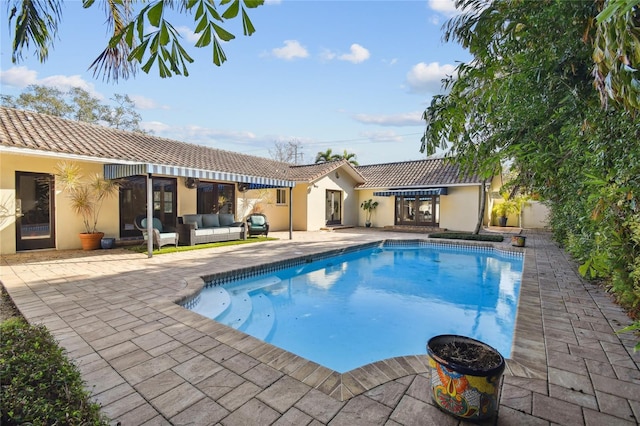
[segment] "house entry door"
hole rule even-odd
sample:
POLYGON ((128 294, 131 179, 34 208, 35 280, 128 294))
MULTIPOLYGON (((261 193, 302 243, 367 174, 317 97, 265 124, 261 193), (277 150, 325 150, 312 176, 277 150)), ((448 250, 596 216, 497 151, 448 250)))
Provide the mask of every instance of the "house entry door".
POLYGON ((326 225, 332 225, 341 224, 341 217, 342 193, 341 191, 327 190, 326 195, 326 225))
POLYGON ((15 178, 16 186, 16 250, 21 251, 39 249, 55 248, 54 193, 54 175, 26 172, 16 172, 15 178))

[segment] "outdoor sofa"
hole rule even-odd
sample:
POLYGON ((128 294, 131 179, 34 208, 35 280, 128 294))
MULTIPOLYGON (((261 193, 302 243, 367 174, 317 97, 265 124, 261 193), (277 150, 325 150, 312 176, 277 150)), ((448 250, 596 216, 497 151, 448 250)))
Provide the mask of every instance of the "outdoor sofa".
POLYGON ((185 245, 192 245, 215 242, 246 239, 246 230, 244 222, 236 222, 234 214, 219 214, 211 213, 209 214, 187 214, 178 218, 177 232, 178 230, 180 244, 185 245))

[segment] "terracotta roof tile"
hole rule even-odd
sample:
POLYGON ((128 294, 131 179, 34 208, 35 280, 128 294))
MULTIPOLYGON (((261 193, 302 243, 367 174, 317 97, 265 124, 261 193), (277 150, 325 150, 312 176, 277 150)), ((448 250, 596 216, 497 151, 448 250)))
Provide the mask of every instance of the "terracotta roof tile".
POLYGON ((212 148, 144 134, 126 131, 10 108, 0 107, 0 145, 8 147, 32 149, 62 154, 72 154, 100 158, 108 162, 126 161, 166 165, 214 171, 227 172, 277 179, 289 179, 289 164, 265 158, 212 148))
POLYGON ((361 166, 356 168, 367 181, 357 188, 410 188, 443 186, 461 184, 480 184, 481 180, 476 175, 466 176, 460 175, 458 166, 449 163, 442 158, 421 160, 361 166))
POLYGON ((0 146, 45 151, 52 153, 77 155, 103 159, 107 163, 129 162, 146 163, 239 174, 268 178, 301 181, 313 181, 341 167, 347 167, 355 180, 364 182, 359 188, 407 188, 481 183, 477 176, 459 176, 457 166, 447 164, 442 158, 354 167, 345 160, 316 164, 296 166, 262 157, 244 154, 148 135, 115 129, 12 108, 0 107, 0 146))

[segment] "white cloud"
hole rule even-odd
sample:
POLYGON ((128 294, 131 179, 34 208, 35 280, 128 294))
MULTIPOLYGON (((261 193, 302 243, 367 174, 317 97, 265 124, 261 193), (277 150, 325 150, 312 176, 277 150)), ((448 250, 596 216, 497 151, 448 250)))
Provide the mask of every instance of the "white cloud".
POLYGON ((428 7, 433 10, 440 13, 450 16, 455 15, 458 11, 455 6, 455 0, 428 0, 428 7))
POLYGON ((387 131, 367 132, 362 133, 363 136, 369 139, 374 142, 403 142, 403 137, 395 132, 390 130, 385 130, 387 131))
POLYGON ((133 102, 136 108, 143 110, 159 109, 168 110, 171 108, 166 105, 160 105, 153 100, 149 98, 139 95, 129 95, 129 97, 133 102))
POLYGON ((330 61, 336 58, 337 55, 333 52, 330 50, 325 48, 321 51, 320 56, 319 54, 321 60, 326 61, 330 61))
POLYGON ((200 37, 200 35, 195 33, 192 29, 186 26, 177 26, 176 29, 180 35, 188 41, 195 44, 195 42, 197 42, 200 37))
POLYGON ((83 89, 93 96, 103 100, 104 96, 97 92, 93 84, 86 81, 79 75, 66 76, 62 75, 55 75, 39 79, 36 71, 31 70, 24 66, 17 66, 5 71, 0 71, 0 79, 4 85, 23 89, 30 85, 40 85, 55 88, 65 92, 76 87, 83 89))
POLYGON ((272 49, 272 53, 275 57, 286 60, 292 60, 298 58, 305 58, 309 56, 309 54, 305 47, 300 44, 297 40, 284 40, 285 47, 277 48, 272 49))
POLYGON ((144 130, 149 131, 158 136, 170 133, 171 127, 167 124, 156 121, 149 122, 141 122, 140 127, 144 130))
POLYGON ((338 59, 351 62, 355 64, 360 63, 370 58, 370 54, 369 50, 358 44, 355 43, 351 45, 349 54, 344 54, 339 56, 338 59))
POLYGON ((455 69, 455 65, 447 64, 441 65, 437 62, 433 62, 429 64, 423 62, 414 66, 407 74, 407 78, 406 80, 411 92, 420 93, 440 93, 442 90, 442 84, 441 80, 447 76, 452 75, 455 69))
POLYGON ((353 119, 364 124, 374 124, 382 126, 407 126, 422 125, 422 112, 412 112, 408 113, 385 115, 363 114, 357 114, 353 116, 353 119))
POLYGON ((3 85, 19 88, 24 88, 28 86, 33 84, 37 84, 37 72, 29 69, 25 66, 19 66, 17 67, 13 67, 8 70, 4 71, 0 71, 0 80, 3 85))

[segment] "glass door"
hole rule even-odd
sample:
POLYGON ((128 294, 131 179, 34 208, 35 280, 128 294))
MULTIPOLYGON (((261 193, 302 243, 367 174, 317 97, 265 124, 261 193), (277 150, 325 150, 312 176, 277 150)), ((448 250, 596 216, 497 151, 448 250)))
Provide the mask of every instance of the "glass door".
MULTIPOLYGON (((146 177, 142 176, 136 176, 123 179, 120 188, 120 238, 136 238, 140 236, 140 231, 135 228, 134 223, 136 216, 141 215, 146 215, 147 194, 146 187, 146 177)), ((176 179, 170 178, 153 177, 152 181, 153 185, 153 216, 161 220, 163 226, 170 227, 176 227, 177 185, 176 179)))
POLYGON ((342 191, 327 190, 326 195, 326 224, 329 225, 341 224, 341 215, 342 195, 342 191))
POLYGON ((55 248, 54 197, 54 176, 48 174, 24 172, 16 172, 16 251, 55 248))

